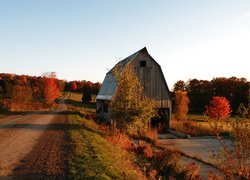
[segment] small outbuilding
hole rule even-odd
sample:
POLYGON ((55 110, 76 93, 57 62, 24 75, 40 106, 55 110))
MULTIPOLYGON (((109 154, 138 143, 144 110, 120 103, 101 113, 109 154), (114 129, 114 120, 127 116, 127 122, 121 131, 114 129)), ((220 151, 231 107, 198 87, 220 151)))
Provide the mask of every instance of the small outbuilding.
MULTIPOLYGON (((157 101, 157 107, 160 118, 152 118, 151 125, 156 126, 160 124, 163 125, 165 130, 169 130, 169 125, 172 106, 171 95, 162 71, 161 67, 151 56, 147 50, 145 46, 144 48, 138 51, 117 63, 123 68, 127 68, 130 64, 134 68, 137 75, 139 79, 144 87, 144 92, 146 96, 153 99, 157 101)), ((118 83, 117 79, 114 77, 112 69, 106 75, 103 82, 100 90, 96 98, 97 106, 97 116, 103 120, 108 122, 112 124, 112 119, 110 119, 110 109, 109 105, 115 95, 118 83)))

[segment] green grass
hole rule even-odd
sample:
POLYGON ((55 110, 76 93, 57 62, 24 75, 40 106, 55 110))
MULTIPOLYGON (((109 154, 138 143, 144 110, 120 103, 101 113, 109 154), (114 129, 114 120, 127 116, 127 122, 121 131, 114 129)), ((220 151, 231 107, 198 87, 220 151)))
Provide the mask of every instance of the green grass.
POLYGON ((82 99, 82 93, 74 92, 69 92, 69 96, 67 100, 65 101, 67 105, 70 110, 76 110, 83 114, 94 113, 95 113, 96 109, 96 104, 97 103, 93 102, 82 103, 81 97, 82 99))
POLYGON ((72 141, 72 156, 69 162, 70 179, 109 179, 140 179, 142 178, 139 172, 132 166, 133 156, 126 151, 120 149, 116 147, 104 138, 103 137, 104 132, 98 131, 98 126, 95 122, 88 120, 84 119, 77 115, 69 115, 70 127, 69 134, 72 141))

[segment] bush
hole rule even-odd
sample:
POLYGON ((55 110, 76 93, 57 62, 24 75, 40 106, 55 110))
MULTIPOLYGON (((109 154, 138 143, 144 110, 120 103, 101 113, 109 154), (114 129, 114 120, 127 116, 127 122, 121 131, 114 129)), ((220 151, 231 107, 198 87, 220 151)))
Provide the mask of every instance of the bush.
POLYGON ((147 144, 142 144, 144 145, 139 145, 136 149, 137 154, 142 155, 147 158, 149 158, 153 157, 153 154, 151 146, 147 144))
POLYGON ((214 96, 210 102, 210 105, 208 106, 206 106, 206 110, 205 114, 209 116, 211 118, 216 118, 218 120, 227 118, 230 114, 232 112, 230 106, 229 102, 225 97, 215 96, 214 96))
POLYGON ((190 102, 186 91, 178 91, 174 93, 174 98, 175 106, 174 111, 175 109, 175 118, 179 120, 186 120, 186 118, 188 111, 188 106, 189 102, 190 102))
POLYGON ((188 172, 187 169, 183 168, 179 163, 180 159, 180 154, 174 151, 166 150, 164 151, 158 152, 154 155, 153 160, 153 167, 158 170, 158 178, 163 177, 163 179, 168 178, 171 176, 176 178, 177 179, 186 179, 186 176, 188 172))

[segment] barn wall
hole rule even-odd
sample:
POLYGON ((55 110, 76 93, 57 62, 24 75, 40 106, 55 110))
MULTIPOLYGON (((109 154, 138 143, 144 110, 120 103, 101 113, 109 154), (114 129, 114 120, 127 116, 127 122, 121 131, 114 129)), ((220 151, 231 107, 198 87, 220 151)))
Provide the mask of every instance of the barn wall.
POLYGON ((97 111, 97 116, 101 118, 107 122, 110 122, 110 108, 106 109, 109 111, 105 111, 105 106, 104 108, 105 104, 104 106, 105 101, 103 100, 97 100, 96 104, 97 106, 96 113, 97 111))
POLYGON ((140 53, 131 63, 135 68, 135 70, 137 74, 144 86, 144 90, 146 95, 151 98, 156 100, 158 103, 158 108, 171 108, 171 101, 168 88, 165 82, 165 80, 160 67, 148 54, 144 53, 140 53), (146 61, 146 67, 141 67, 140 62, 141 61, 146 61))

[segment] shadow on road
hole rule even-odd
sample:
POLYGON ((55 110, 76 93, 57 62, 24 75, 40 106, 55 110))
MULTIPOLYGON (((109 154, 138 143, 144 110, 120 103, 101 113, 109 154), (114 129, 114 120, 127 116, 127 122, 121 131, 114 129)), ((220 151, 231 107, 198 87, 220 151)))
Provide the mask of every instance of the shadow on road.
POLYGON ((60 123, 54 123, 50 124, 19 124, 14 124, 0 125, 0 129, 22 129, 39 130, 65 130, 69 129, 70 130, 74 130, 82 128, 82 127, 83 126, 74 124, 60 123))
POLYGON ((96 103, 94 102, 85 102, 83 103, 79 101, 77 101, 70 99, 65 99, 63 102, 59 100, 56 100, 57 105, 58 104, 62 104, 71 105, 75 107, 91 108, 92 110, 92 108, 95 109, 96 107, 96 103))
POLYGON ((50 114, 55 115, 81 115, 80 112, 76 111, 23 111, 21 112, 15 111, 13 112, 0 112, 0 115, 31 115, 36 114, 45 115, 43 114, 47 115, 45 114, 52 115, 50 114))
POLYGON ((58 104, 62 104, 71 105, 77 107, 83 107, 83 104, 81 102, 70 99, 65 99, 64 101, 56 100, 57 105, 58 104))

